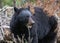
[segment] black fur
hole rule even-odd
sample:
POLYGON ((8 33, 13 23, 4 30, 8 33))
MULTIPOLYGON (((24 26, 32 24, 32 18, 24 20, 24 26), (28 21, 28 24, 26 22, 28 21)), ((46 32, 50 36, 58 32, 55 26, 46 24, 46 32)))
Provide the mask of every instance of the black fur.
MULTIPOLYGON (((33 37, 32 43, 54 43, 52 41, 55 41, 53 39, 55 39, 56 36, 56 34, 54 31, 57 28, 57 21, 56 18, 54 16, 51 16, 51 17, 47 16, 47 14, 45 12, 43 12, 43 9, 35 7, 34 9, 35 9, 35 14, 34 15, 31 14, 32 18, 35 21, 35 23, 32 28, 30 29, 30 33, 31 33, 31 39, 33 37)), ((27 27, 25 26, 28 22, 29 19, 28 19, 29 17, 27 17, 27 15, 22 15, 22 14, 20 14, 23 10, 28 10, 29 11, 28 9, 21 8, 17 10, 15 9, 15 14, 13 15, 11 22, 10 22, 10 27, 11 27, 11 29, 14 34, 16 38, 16 35, 19 35, 21 37, 22 35, 21 34, 25 34, 25 38, 27 39, 29 35, 27 27), (25 18, 21 19, 22 16, 25 18)), ((25 14, 25 13, 22 13, 25 14)), ((31 12, 30 12, 31 13, 31 12)), ((29 15, 30 16, 30 15, 29 15)))

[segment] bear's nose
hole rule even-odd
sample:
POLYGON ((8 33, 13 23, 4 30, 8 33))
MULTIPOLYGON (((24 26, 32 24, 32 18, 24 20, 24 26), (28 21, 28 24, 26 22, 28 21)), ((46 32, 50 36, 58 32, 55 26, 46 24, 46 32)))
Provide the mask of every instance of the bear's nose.
POLYGON ((36 22, 31 18, 29 20, 29 24, 32 25, 36 22))
POLYGON ((32 28, 32 27, 35 22, 32 18, 29 18, 29 20, 27 26, 28 28, 32 28))
POLYGON ((31 24, 33 25, 35 22, 33 19, 31 24))

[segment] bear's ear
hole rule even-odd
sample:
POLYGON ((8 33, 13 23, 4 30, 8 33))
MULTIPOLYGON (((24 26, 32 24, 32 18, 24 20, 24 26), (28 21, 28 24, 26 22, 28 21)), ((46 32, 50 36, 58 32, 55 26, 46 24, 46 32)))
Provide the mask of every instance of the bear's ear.
POLYGON ((24 8, 30 11, 30 6, 26 6, 28 7, 24 8))
POLYGON ((31 11, 32 14, 36 13, 35 12, 35 10, 33 6, 31 6, 33 7, 29 6, 26 8, 30 11, 31 11))
POLYGON ((30 10, 30 6, 28 6, 27 9, 30 10))
POLYGON ((14 7, 14 11, 17 12, 18 10, 18 8, 14 7))

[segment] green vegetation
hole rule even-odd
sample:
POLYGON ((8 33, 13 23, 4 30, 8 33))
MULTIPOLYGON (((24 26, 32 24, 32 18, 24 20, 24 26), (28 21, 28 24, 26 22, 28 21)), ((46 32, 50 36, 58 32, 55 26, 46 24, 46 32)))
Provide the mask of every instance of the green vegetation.
MULTIPOLYGON (((12 6, 14 5, 14 0, 4 0, 0 0, 0 7, 7 5, 12 6)), ((35 2, 35 0, 15 0, 16 1, 16 5, 19 6, 21 6, 27 2, 35 2)))
POLYGON ((12 6, 13 4, 13 0, 3 0, 2 3, 3 7, 4 5, 8 5, 12 6))

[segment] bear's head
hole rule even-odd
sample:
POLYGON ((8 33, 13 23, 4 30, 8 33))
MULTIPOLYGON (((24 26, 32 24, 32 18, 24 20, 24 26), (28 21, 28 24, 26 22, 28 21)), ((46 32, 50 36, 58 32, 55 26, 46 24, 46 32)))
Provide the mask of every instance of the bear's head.
POLYGON ((29 8, 23 8, 17 9, 19 8, 14 7, 15 14, 17 14, 16 18, 18 19, 20 25, 23 25, 27 27, 28 28, 32 28, 32 27, 35 22, 32 18, 33 14, 30 12, 29 8))

